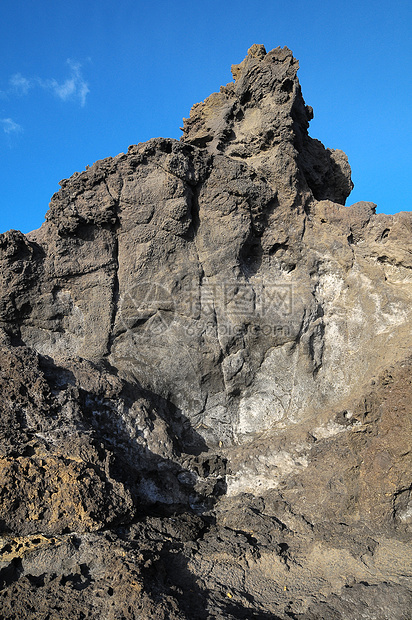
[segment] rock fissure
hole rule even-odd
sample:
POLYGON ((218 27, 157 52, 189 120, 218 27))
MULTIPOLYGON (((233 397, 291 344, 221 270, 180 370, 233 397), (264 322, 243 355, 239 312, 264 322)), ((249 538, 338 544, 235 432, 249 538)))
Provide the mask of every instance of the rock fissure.
POLYGON ((115 213, 116 219, 113 228, 114 239, 113 248, 113 258, 114 270, 112 288, 113 293, 111 302, 112 306, 111 319, 108 337, 107 348, 107 355, 110 355, 113 338, 113 333, 119 304, 120 290, 118 273, 119 271, 119 250, 118 231, 120 227, 119 214, 118 212, 120 200, 121 186, 119 187, 118 196, 114 197, 111 192, 106 179, 104 181, 107 191, 111 196, 115 202, 115 213))

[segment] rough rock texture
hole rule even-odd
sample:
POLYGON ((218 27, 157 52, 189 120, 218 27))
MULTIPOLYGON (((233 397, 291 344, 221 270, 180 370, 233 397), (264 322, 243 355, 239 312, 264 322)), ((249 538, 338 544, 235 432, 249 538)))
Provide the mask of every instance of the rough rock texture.
POLYGON ((184 123, 182 140, 155 139, 73 175, 52 198, 44 226, 26 236, 14 230, 0 235, 0 617, 5 619, 120 618, 207 619, 211 618, 408 620, 412 606, 409 530, 411 519, 412 287, 411 214, 375 215, 375 204, 364 202, 344 207, 352 186, 349 163, 343 151, 328 149, 307 134, 313 111, 303 101, 296 73, 299 65, 287 48, 266 52, 262 45, 253 45, 244 61, 232 67, 234 81, 195 106, 184 123))

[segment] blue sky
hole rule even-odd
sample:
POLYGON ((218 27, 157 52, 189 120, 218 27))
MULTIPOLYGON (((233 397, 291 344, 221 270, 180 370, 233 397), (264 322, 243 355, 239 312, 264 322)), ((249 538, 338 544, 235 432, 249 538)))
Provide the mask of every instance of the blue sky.
POLYGON ((411 112, 412 4, 409 0, 373 1, 265 0, 254 2, 243 0, 165 1, 97 0, 62 2, 58 0, 2 0, 0 6, 0 135, 1 165, 0 232, 13 228, 27 232, 40 226, 59 181, 102 158, 126 151, 129 145, 158 136, 180 138, 183 117, 189 116, 190 107, 232 79, 230 65, 241 62, 252 43, 263 43, 268 51, 279 45, 290 47, 300 62, 299 76, 305 101, 314 108, 315 115, 309 133, 331 148, 342 148, 349 156, 355 188, 346 204, 366 199, 377 203, 379 212, 391 213, 412 208, 410 185, 411 112))

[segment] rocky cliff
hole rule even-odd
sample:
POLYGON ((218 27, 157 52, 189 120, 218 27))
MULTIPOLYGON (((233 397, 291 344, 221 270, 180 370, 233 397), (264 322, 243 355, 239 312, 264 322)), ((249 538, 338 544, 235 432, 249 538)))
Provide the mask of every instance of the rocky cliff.
POLYGON ((242 63, 231 68, 235 80, 193 107, 184 124, 182 140, 154 139, 73 175, 52 198, 44 226, 26 236, 14 230, 0 236, 1 289, 0 306, 0 457, 1 505, 0 607, 2 618, 212 619, 408 619, 412 607, 409 532, 411 517, 411 380, 412 214, 376 215, 374 203, 344 204, 352 188, 348 160, 343 151, 328 149, 307 134, 313 110, 304 103, 297 77, 298 64, 287 47, 267 53, 262 45, 253 45, 242 63))

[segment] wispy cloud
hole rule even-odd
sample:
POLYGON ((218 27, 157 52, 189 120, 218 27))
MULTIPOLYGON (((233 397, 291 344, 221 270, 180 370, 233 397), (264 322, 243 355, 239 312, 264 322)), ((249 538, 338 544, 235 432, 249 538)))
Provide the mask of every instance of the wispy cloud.
MULTIPOLYGON (((72 102, 84 107, 86 103, 87 94, 90 92, 88 84, 82 75, 82 64, 69 59, 67 60, 68 74, 65 79, 47 78, 36 76, 26 77, 20 73, 16 73, 11 76, 5 89, 0 91, 0 99, 10 102, 16 97, 32 95, 33 91, 40 89, 53 95, 64 102, 72 102)), ((8 136, 7 141, 15 142, 13 137, 23 132, 23 127, 10 117, 0 118, 0 129, 8 136)), ((11 113, 6 111, 6 115, 11 113)))
POLYGON ((82 107, 85 105, 87 95, 90 91, 87 83, 84 79, 81 70, 81 64, 73 62, 71 59, 67 59, 67 63, 70 68, 70 76, 64 81, 60 82, 55 79, 43 80, 39 80, 39 84, 44 88, 51 90, 55 95, 63 101, 78 101, 82 107))
POLYGON ((4 119, 0 119, 0 122, 3 128, 4 133, 9 134, 14 134, 21 133, 23 130, 22 126, 15 122, 10 118, 2 118, 4 119))
POLYGON ((82 74, 82 65, 68 58, 67 63, 69 70, 69 74, 67 78, 61 81, 55 78, 30 77, 28 78, 19 73, 12 75, 9 81, 9 86, 8 91, 0 91, 0 92, 9 95, 26 95, 37 86, 52 93, 58 98, 63 101, 68 101, 77 102, 84 108, 87 96, 90 91, 87 83, 82 74))
POLYGON ((26 78, 19 73, 16 73, 10 78, 9 83, 11 87, 12 91, 13 91, 19 94, 26 95, 34 84, 33 80, 30 80, 26 78))

